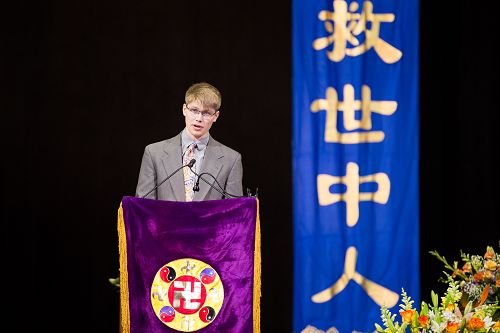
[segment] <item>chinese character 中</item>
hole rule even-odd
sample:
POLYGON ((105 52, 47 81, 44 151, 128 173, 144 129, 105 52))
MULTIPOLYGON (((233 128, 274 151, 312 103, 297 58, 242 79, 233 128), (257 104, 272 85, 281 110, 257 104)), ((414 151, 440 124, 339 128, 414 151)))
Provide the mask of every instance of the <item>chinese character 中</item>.
POLYGON ((319 203, 322 206, 330 205, 344 200, 346 204, 346 223, 350 228, 357 224, 359 217, 359 201, 372 201, 381 204, 387 203, 390 192, 390 181, 388 175, 384 173, 376 173, 371 175, 363 176, 359 176, 359 166, 353 162, 348 162, 345 176, 334 176, 326 174, 319 174, 317 177, 317 187, 319 203), (360 185, 365 183, 375 183, 379 186, 375 192, 360 192, 360 185), (346 186, 345 193, 334 193, 330 192, 330 187, 336 184, 342 184, 346 186))

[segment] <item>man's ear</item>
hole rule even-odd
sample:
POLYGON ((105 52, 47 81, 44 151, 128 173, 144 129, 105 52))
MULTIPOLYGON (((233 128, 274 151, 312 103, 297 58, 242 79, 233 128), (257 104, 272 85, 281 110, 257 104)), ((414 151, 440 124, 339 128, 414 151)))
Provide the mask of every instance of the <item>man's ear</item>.
POLYGON ((186 117, 186 108, 184 103, 182 107, 182 112, 185 117, 186 117))
POLYGON ((220 114, 220 112, 218 111, 214 114, 214 118, 213 122, 216 122, 220 114))

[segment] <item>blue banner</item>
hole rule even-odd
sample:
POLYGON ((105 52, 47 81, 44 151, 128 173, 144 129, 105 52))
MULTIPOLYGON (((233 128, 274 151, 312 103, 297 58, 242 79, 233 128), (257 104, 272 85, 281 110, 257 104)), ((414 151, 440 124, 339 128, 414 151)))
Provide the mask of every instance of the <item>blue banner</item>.
POLYGON ((293 144, 294 258, 294 332, 370 332, 375 330, 374 323, 380 323, 380 306, 394 307, 398 303, 402 288, 419 304, 419 196, 418 189, 419 127, 418 116, 419 0, 329 1, 293 0, 293 144))

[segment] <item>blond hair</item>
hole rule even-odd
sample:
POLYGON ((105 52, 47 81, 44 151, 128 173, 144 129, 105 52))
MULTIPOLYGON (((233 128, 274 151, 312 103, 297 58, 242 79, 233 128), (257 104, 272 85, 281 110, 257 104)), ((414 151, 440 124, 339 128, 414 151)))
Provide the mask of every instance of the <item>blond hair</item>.
POLYGON ((201 83, 196 83, 190 86, 186 92, 185 97, 185 103, 188 104, 196 100, 198 100, 203 106, 207 107, 212 108, 216 111, 218 111, 221 105, 221 94, 219 90, 210 84, 205 82, 199 82, 201 83))

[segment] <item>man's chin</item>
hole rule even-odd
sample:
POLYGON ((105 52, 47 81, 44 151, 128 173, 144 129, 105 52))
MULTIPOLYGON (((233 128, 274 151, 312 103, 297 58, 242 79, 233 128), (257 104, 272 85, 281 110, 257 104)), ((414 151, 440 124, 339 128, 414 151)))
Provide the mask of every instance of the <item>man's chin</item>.
POLYGON ((204 131, 204 129, 199 129, 192 127, 191 127, 190 131, 189 131, 192 136, 197 139, 199 139, 207 135, 207 132, 204 131))

